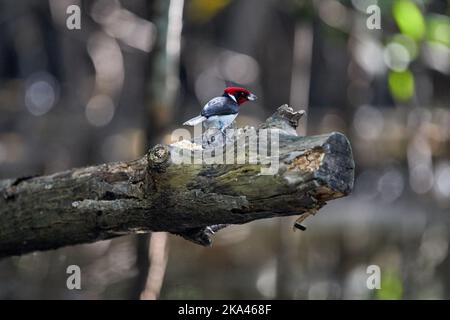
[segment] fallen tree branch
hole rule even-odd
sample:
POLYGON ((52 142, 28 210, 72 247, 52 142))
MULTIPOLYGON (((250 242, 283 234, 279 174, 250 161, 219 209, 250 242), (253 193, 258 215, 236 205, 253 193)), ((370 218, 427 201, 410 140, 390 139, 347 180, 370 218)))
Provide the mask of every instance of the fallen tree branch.
MULTIPOLYGON (((229 224, 242 224, 258 219, 301 214, 314 212, 323 206, 327 201, 345 196, 351 192, 353 185, 354 164, 350 145, 345 136, 339 133, 332 133, 318 136, 300 137, 296 135, 295 129, 302 114, 284 105, 258 129, 275 129, 279 134, 279 167, 275 175, 264 175, 260 173, 265 164, 178 164, 173 161, 173 155, 192 150, 181 142, 169 146, 157 145, 142 158, 134 161, 113 163, 75 169, 44 176, 4 180, 0 181, 0 257, 107 239, 127 234, 152 231, 166 231, 180 235, 199 244, 207 245, 211 242, 209 235, 229 224)), ((238 132, 244 134, 248 127, 238 132)))

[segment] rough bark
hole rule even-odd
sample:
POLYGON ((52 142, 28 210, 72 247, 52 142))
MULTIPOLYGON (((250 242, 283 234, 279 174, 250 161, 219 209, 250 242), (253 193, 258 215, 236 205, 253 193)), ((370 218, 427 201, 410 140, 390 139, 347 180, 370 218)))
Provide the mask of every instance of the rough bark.
MULTIPOLYGON (((201 244, 210 244, 209 234, 229 224, 242 224, 258 219, 292 215, 299 215, 316 211, 330 200, 345 196, 352 191, 354 165, 350 144, 345 136, 339 133, 332 133, 318 136, 300 137, 296 135, 295 130, 301 114, 284 105, 259 128, 278 130, 279 134, 279 169, 276 175, 260 175, 263 164, 175 164, 171 155, 184 151, 183 143, 155 146, 142 158, 134 161, 105 164, 83 168, 74 169, 46 176, 11 179, 0 181, 0 256, 18 255, 37 250, 47 250, 69 245, 92 242, 127 234, 154 231, 169 231, 201 244)), ((245 133, 247 127, 238 134, 245 133)))

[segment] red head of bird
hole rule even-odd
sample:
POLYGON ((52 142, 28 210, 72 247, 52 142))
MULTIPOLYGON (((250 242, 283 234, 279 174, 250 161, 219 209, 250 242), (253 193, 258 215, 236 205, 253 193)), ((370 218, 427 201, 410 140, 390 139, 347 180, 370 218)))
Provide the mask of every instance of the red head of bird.
POLYGON ((239 105, 247 101, 253 101, 257 99, 256 95, 255 95, 246 89, 241 87, 226 87, 224 91, 224 96, 226 95, 230 97, 232 99, 239 105))

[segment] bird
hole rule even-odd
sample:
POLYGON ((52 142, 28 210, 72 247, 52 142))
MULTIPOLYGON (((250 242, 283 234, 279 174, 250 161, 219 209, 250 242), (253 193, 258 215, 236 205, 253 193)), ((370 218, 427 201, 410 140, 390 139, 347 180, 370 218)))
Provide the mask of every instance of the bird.
POLYGON ((225 129, 230 126, 238 115, 240 105, 248 101, 255 101, 258 97, 247 89, 240 87, 225 87, 223 94, 224 95, 213 98, 204 105, 200 115, 189 120, 183 123, 183 125, 190 126, 195 126, 202 123, 205 129, 214 128, 218 129, 224 134, 225 129))

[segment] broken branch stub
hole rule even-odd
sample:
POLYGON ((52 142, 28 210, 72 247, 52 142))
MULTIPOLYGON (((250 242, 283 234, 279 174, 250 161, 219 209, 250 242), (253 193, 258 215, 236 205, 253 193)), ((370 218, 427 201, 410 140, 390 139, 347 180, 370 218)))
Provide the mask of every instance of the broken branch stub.
MULTIPOLYGON (((275 130, 278 134, 278 167, 274 175, 261 174, 262 169, 267 168, 267 164, 255 163, 233 164, 175 163, 173 154, 195 152, 202 154, 209 151, 197 146, 188 140, 167 146, 158 144, 142 158, 134 161, 113 163, 70 170, 46 176, 4 180, 0 181, 0 256, 16 255, 38 250, 52 249, 68 245, 87 243, 133 233, 153 231, 166 231, 177 234, 202 245, 210 244, 210 235, 228 224, 240 224, 259 219, 309 213, 319 209, 328 201, 349 194, 353 187, 353 175, 354 165, 350 145, 345 136, 339 133, 332 133, 318 136, 300 137, 296 135, 295 129, 302 115, 283 105, 259 129, 275 130)), ((237 135, 244 134, 252 128, 246 128, 235 131, 237 135)), ((238 149, 235 154, 246 153, 245 149, 238 149)))

